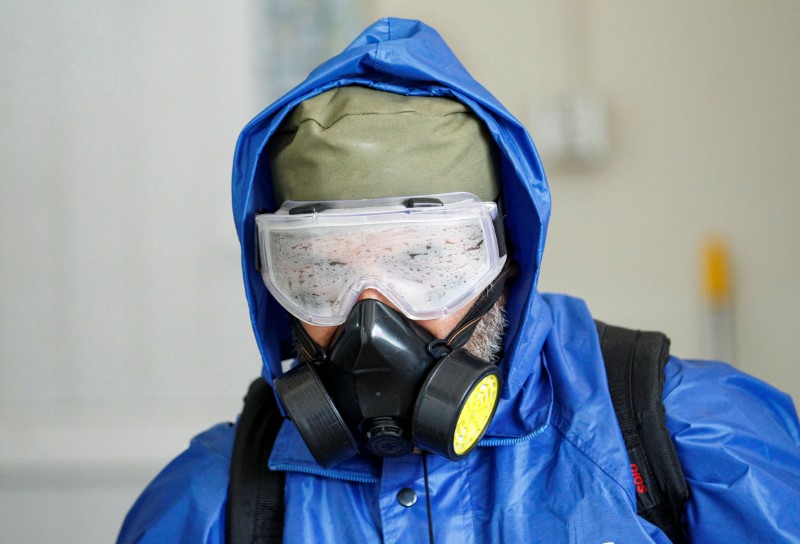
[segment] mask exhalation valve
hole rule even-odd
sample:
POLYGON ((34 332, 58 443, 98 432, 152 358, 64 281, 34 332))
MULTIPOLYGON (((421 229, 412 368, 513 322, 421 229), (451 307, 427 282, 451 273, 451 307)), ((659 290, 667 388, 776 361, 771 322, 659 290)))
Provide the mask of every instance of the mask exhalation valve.
POLYGON ((402 428, 392 417, 379 417, 372 420, 371 424, 365 434, 368 450, 377 456, 386 457, 397 457, 405 455, 411 452, 412 447, 410 442, 403 435, 402 428))

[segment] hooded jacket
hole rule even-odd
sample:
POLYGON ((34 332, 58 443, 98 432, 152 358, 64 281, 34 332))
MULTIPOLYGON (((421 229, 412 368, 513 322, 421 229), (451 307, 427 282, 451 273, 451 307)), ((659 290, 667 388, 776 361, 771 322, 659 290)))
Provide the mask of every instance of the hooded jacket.
MULTIPOLYGON (((370 26, 343 51, 312 72, 307 79, 254 118, 242 131, 236 150, 233 174, 233 212, 242 250, 243 274, 253 327, 263 360, 263 376, 269 383, 282 373, 281 360, 288 356, 289 325, 287 314, 268 293, 255 266, 254 212, 274 208, 266 144, 282 120, 298 103, 334 87, 356 84, 407 95, 452 97, 466 104, 485 124, 500 150, 509 252, 521 270, 509 291, 502 371, 504 384, 498 410, 478 448, 458 463, 428 454, 382 459, 359 455, 326 470, 315 463, 292 422, 284 420, 268 463, 271 469, 286 472, 284 542, 427 542, 468 544, 490 542, 665 543, 666 535, 636 514, 636 493, 627 454, 610 399, 595 326, 585 303, 571 297, 540 294, 536 289, 550 210, 550 196, 539 157, 526 130, 491 94, 470 76, 435 31, 417 20, 383 19, 370 26)), ((773 388, 722 363, 688 361, 672 357, 667 365, 663 399, 670 431, 691 492, 683 521, 689 540, 697 542, 800 542, 800 431, 791 399, 773 388)), ((162 471, 141 495, 125 520, 118 542, 224 542, 225 510, 234 424, 220 424, 194 438, 189 448, 162 471)))

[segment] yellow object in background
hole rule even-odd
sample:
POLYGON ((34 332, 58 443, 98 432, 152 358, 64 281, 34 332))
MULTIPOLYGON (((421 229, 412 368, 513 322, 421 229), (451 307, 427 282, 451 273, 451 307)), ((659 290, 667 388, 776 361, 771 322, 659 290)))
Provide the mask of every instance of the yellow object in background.
POLYGON ((702 247, 702 269, 704 294, 713 307, 718 308, 725 305, 729 302, 731 291, 730 263, 729 252, 726 244, 720 236, 712 236, 705 241, 702 247))
POLYGON ((735 342, 733 296, 732 262, 727 242, 720 235, 711 235, 702 242, 701 247, 700 271, 701 275, 700 281, 703 298, 704 344, 707 351, 705 357, 734 363, 735 353, 735 342))

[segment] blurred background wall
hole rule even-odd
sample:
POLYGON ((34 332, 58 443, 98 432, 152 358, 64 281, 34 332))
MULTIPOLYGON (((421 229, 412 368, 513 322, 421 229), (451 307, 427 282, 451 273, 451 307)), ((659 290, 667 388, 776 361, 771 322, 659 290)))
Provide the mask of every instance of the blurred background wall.
POLYGON ((260 369, 240 279, 238 245, 230 216, 229 179, 233 149, 240 127, 322 60, 345 46, 364 25, 385 14, 422 19, 437 28, 471 72, 539 137, 555 205, 540 287, 585 297, 596 316, 613 323, 668 332, 674 353, 687 357, 729 356, 737 366, 773 383, 800 400, 800 371, 796 362, 800 299, 800 33, 800 7, 797 3, 581 1, 429 2, 410 0, 175 2, 5 0, 0 7, 0 538, 4 542, 112 542, 127 509, 150 478, 201 429, 236 416, 245 387, 260 369), (717 310, 703 295, 700 247, 714 233, 727 245, 732 289, 717 310))

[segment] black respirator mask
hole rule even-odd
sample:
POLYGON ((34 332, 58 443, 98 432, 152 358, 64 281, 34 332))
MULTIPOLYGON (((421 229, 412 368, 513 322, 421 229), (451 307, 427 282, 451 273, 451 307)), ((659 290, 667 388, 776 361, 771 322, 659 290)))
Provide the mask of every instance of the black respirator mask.
POLYGON ((429 332, 387 305, 370 299, 358 302, 332 339, 329 349, 325 351, 310 338, 298 321, 294 320, 294 328, 301 353, 300 364, 273 382, 276 392, 314 458, 320 465, 331 466, 355 455, 364 448, 377 456, 394 457, 408 454, 415 447, 455 460, 461 459, 475 447, 489 425, 497 406, 502 382, 497 366, 472 355, 463 348, 481 318, 499 298, 508 272, 508 266, 485 290, 467 314, 446 339, 436 339, 429 332))

